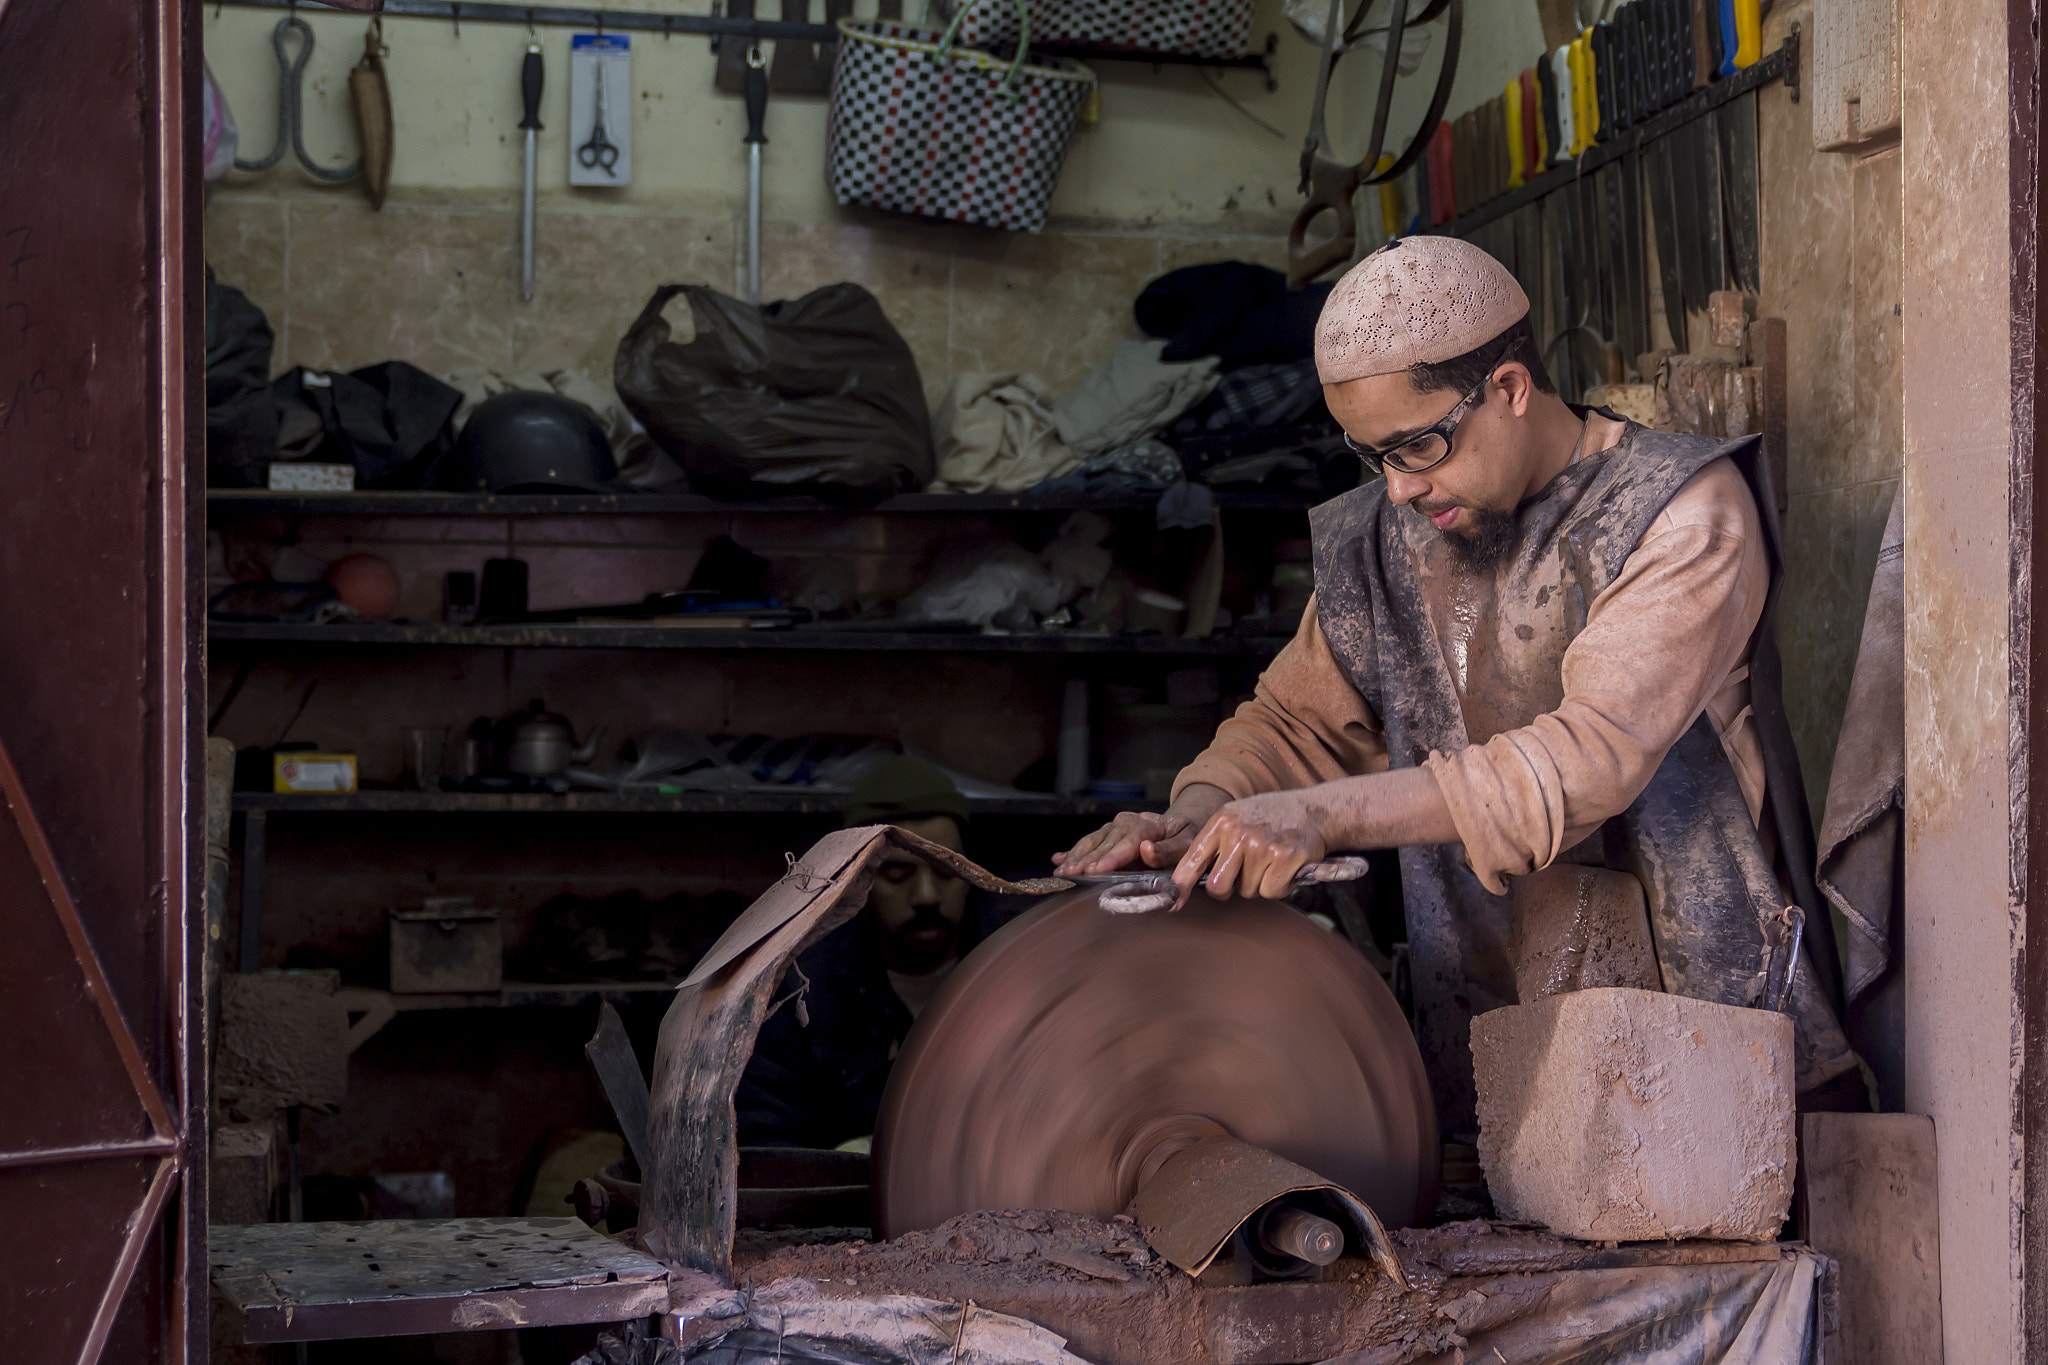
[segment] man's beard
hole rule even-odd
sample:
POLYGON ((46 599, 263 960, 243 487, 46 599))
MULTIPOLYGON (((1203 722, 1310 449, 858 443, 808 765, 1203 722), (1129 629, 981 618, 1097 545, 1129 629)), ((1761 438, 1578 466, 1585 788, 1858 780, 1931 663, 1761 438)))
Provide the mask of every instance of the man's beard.
POLYGON ((1517 519, 1515 513, 1465 506, 1472 523, 1471 531, 1457 530, 1440 533, 1450 554, 1459 566, 1469 572, 1486 572, 1497 568, 1513 546, 1517 527, 1517 519))

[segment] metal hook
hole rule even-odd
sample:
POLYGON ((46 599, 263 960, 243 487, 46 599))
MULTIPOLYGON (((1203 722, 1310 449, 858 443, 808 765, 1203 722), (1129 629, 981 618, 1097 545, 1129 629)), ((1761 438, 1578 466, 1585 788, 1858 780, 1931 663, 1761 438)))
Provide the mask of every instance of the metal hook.
POLYGON ((458 0, 451 0, 450 8, 453 30, 453 37, 459 41, 460 31, 461 5, 458 0))
POLYGON ((302 112, 302 74, 312 55, 315 44, 313 31, 305 21, 296 16, 294 3, 290 14, 273 31, 272 45, 280 70, 277 139, 271 151, 260 159, 249 161, 237 157, 233 165, 242 171, 262 171, 281 161, 288 144, 305 169, 317 178, 331 182, 340 182, 356 178, 362 171, 361 157, 343 169, 327 169, 310 158, 303 141, 302 112), (295 60, 288 55, 286 38, 295 32, 304 44, 295 60))

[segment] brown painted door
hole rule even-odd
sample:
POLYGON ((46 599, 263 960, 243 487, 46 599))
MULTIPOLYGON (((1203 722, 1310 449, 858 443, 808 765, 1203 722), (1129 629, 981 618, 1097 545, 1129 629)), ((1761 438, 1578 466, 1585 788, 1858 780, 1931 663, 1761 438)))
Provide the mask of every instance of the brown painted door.
POLYGON ((196 851, 198 598, 196 497, 203 422, 193 308, 198 299, 195 8, 169 0, 0 0, 0 1202, 9 1230, 0 1241, 0 1362, 202 1360, 205 1285, 204 1090, 196 851))

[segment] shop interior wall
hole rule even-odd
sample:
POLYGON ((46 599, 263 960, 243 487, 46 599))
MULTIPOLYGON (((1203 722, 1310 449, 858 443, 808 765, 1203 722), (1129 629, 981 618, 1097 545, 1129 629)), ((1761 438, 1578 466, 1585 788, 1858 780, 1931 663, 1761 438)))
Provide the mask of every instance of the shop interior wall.
MULTIPOLYGON (((1778 615, 1787 707, 1810 802, 1819 820, 1882 534, 1900 477, 1902 440, 1901 197, 1903 153, 1897 141, 1858 151, 1816 152, 1812 140, 1812 102, 1795 102, 1786 86, 1773 82, 1758 93, 1763 275, 1758 315, 1785 318, 1788 351, 1787 572, 1778 615)), ((1775 49, 1794 23, 1813 33, 1810 3, 1773 13, 1767 24, 1765 50, 1775 49)))

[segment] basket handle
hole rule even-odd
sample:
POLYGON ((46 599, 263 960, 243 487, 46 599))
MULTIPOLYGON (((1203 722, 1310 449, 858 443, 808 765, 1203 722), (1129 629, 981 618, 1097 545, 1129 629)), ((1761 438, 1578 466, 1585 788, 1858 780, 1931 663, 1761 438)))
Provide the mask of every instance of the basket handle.
MULTIPOLYGON (((1015 103, 1020 97, 1015 87, 1027 58, 1030 36, 1030 18, 1027 0, 1014 0, 1020 23, 1020 37, 1016 55, 998 87, 1010 102, 1015 103)), ((958 32, 967 15, 981 0, 968 0, 965 4, 960 5, 946 29, 932 58, 935 64, 943 64, 950 55, 957 39, 958 32)))

